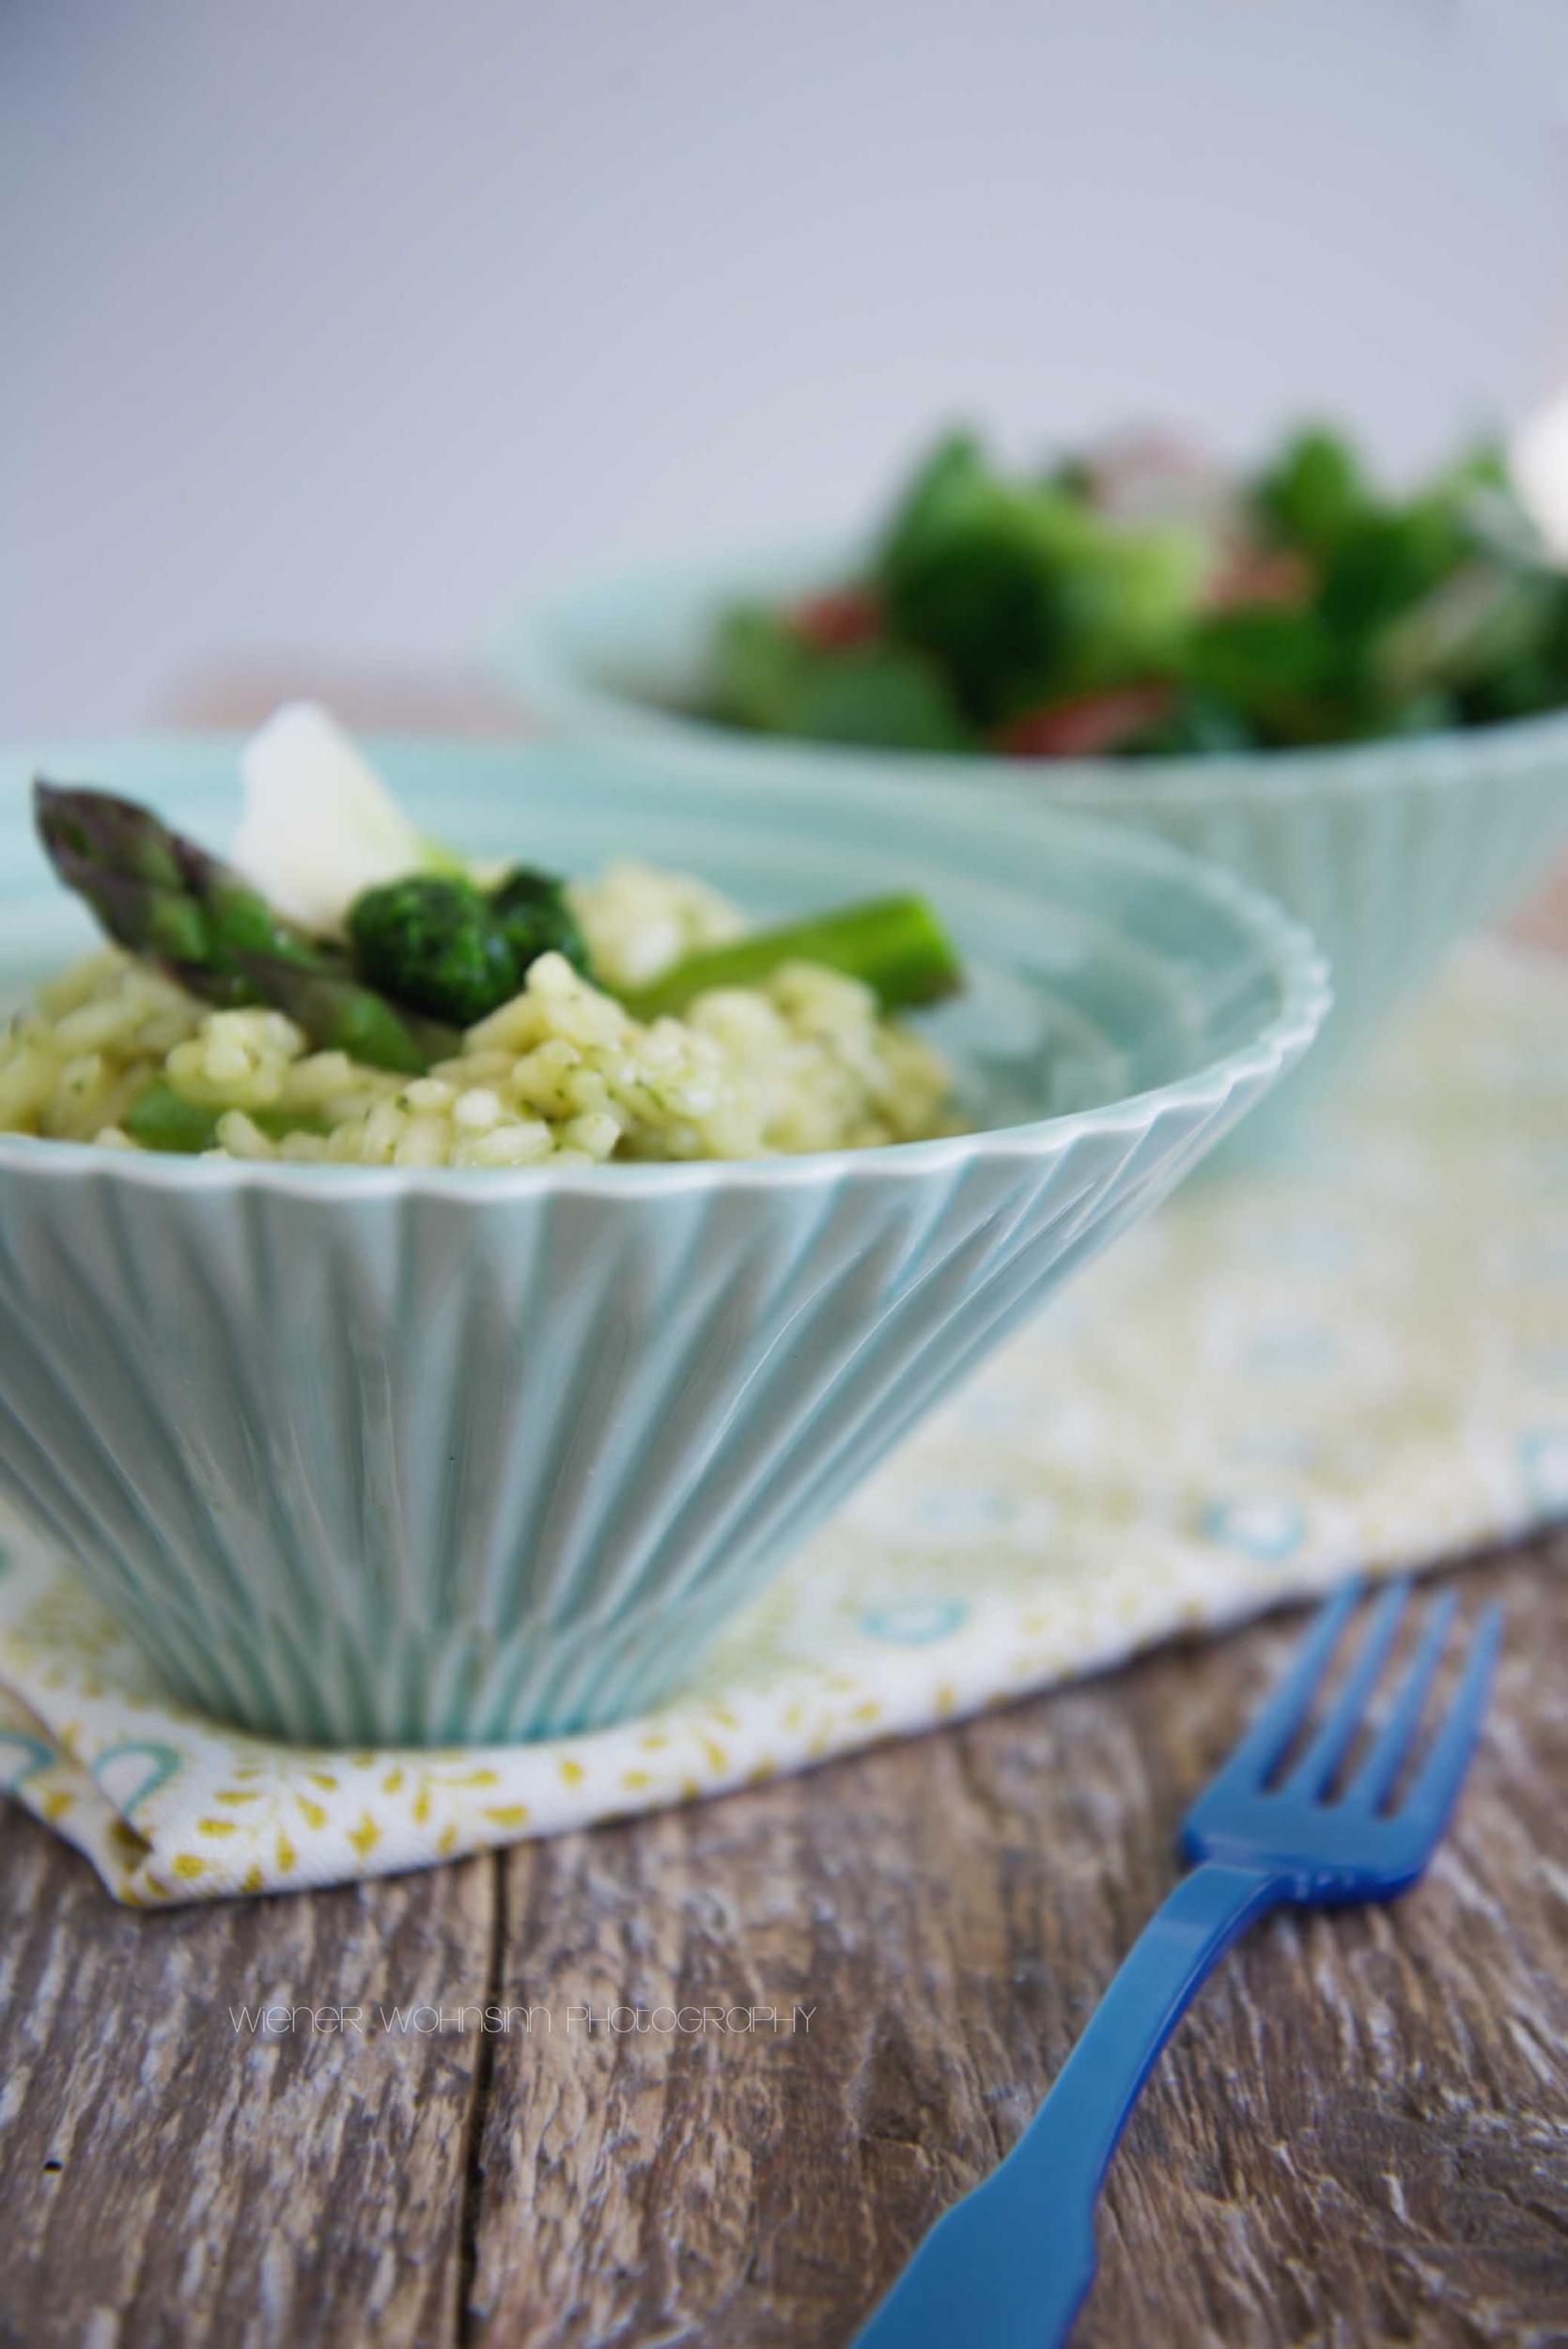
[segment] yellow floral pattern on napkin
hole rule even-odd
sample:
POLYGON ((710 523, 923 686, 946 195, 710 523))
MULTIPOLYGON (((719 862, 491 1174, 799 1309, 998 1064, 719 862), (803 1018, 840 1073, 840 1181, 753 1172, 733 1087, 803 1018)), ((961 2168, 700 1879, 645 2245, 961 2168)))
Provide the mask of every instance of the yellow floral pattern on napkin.
POLYGON ((1318 1588, 1348 1569, 1421 1565, 1568 1514, 1568 966, 1487 943, 1457 957, 1438 989, 1404 1019, 1290 1169, 1199 1182, 1113 1251, 901 1451, 728 1631, 693 1684, 659 1712, 613 1730, 531 1745, 456 1751, 316 1751, 268 1743, 174 1707, 112 1621, 28 1537, 9 1534, 0 1573, 0 1785, 85 1852, 117 1899, 150 1906, 369 1876, 722 1791, 943 1720, 1118 1659, 1172 1632, 1225 1623, 1318 1588))

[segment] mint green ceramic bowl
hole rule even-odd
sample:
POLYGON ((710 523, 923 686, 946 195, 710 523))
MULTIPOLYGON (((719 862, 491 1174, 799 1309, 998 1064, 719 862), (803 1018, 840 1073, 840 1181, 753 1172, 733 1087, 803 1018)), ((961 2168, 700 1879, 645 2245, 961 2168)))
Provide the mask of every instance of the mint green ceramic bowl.
MULTIPOLYGON (((1390 1004, 1423 980, 1451 943, 1509 905, 1539 877, 1568 832, 1568 713, 1495 728, 1335 750, 1140 761, 1024 761, 858 750, 747 734, 681 715, 678 705, 699 698, 714 615, 737 598, 790 596, 844 577, 857 557, 840 546, 644 575, 569 592, 504 625, 492 645, 492 667, 526 713, 558 735, 611 742, 653 781, 673 771, 700 772, 752 790, 790 793, 809 777, 848 796, 888 780, 906 786, 909 806, 931 785, 1004 796, 1025 822, 1079 811, 1157 836, 1203 859, 1224 864, 1276 897, 1311 928, 1331 962, 1336 1006, 1305 1075, 1306 1091, 1369 1034, 1390 1004)), ((1298 1103, 1305 1091, 1300 1080, 1285 1090, 1298 1103)))
MULTIPOLYGON (((0 1134, 0 1492, 70 1557, 183 1699, 217 1716, 293 1739, 448 1742, 563 1733, 638 1712, 681 1680, 717 1626, 933 1404, 1088 1257, 1148 1210, 1307 1048, 1327 1002, 1322 963, 1307 935, 1262 897, 1154 844, 1074 819, 1036 826, 939 790, 898 817, 809 781, 786 809, 698 774, 652 790, 617 757, 394 741, 376 759, 414 817, 472 853, 525 855, 571 873, 628 852, 704 874, 764 918, 889 889, 922 888, 941 907, 970 966, 970 991, 935 1019, 979 1130, 926 1143, 773 1160, 480 1172, 260 1164, 161 1157, 0 1134)), ((29 771, 125 790, 215 847, 226 839, 237 796, 235 745, 188 739, 68 746, 0 759, 0 987, 8 1000, 91 942, 89 922, 49 875, 26 820, 29 771)))

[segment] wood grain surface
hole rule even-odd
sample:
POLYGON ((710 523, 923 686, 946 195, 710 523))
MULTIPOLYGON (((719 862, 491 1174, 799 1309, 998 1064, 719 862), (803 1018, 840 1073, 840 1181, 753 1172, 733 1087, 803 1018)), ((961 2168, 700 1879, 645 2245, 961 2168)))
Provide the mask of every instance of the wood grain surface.
MULTIPOLYGON (((1177 1872, 1176 1824, 1300 1626, 1295 1615, 737 1797, 390 1883, 148 1916, 115 1909, 83 1863, 16 1811, 0 1813, 0 2340, 19 2349, 173 2349, 176 2344, 615 2349, 843 2344, 931 2217, 996 2162, 1032 2111, 1127 1946, 1177 1872), (605 2029, 614 2007, 711 2011, 706 2028, 605 2029), (234 2015, 266 2002, 318 2011, 268 2037, 234 2015), (794 2028, 742 2030, 737 2010, 776 2009, 794 2028), (362 2007, 365 2028, 333 2029, 322 2008, 362 2007)), ((1456 1573, 1467 1606, 1504 1596, 1509 1641, 1489 1723, 1453 1831, 1423 1883, 1391 1908, 1272 1921, 1231 1955, 1159 2062, 1115 2163, 1101 2211, 1102 2272, 1076 2338, 1087 2349, 1210 2344, 1568 2344, 1568 1536, 1456 1573)))

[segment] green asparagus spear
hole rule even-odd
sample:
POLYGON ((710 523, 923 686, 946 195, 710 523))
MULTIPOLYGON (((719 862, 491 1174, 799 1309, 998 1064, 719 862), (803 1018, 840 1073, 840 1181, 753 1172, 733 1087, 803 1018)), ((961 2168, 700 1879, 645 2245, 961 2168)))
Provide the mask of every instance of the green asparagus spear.
POLYGON ((929 1003, 957 990, 963 982, 961 966, 955 948, 933 910, 922 897, 908 896, 868 901, 795 924, 751 934, 737 941, 686 957, 644 988, 624 998, 634 1017, 646 1020, 682 1010, 696 995, 714 988, 755 987, 786 962, 804 961, 827 966, 862 981, 874 990, 883 1010, 929 1003))
MULTIPOLYGON (((154 1079, 138 1094, 122 1118, 123 1130, 144 1148, 167 1153, 196 1154, 218 1147, 217 1129, 222 1109, 189 1100, 163 1079, 154 1079)), ((304 1112, 263 1108, 247 1112, 255 1126, 276 1142, 292 1132, 326 1133, 327 1128, 319 1117, 304 1112)))
POLYGON ((226 1008, 265 1003, 287 1013, 317 1047, 340 1049, 360 1061, 399 1072, 416 1073, 459 1049, 456 1030, 402 1012, 357 979, 347 957, 285 921, 230 868, 163 824, 140 804, 96 790, 58 788, 39 779, 34 786, 35 817, 41 841, 60 879, 85 899, 109 935, 132 953, 155 959, 194 994, 226 1008))
POLYGON ((218 1110, 188 1100, 163 1080, 154 1080, 142 1089, 122 1118, 123 1130, 141 1146, 150 1150, 193 1155, 215 1148, 218 1110))

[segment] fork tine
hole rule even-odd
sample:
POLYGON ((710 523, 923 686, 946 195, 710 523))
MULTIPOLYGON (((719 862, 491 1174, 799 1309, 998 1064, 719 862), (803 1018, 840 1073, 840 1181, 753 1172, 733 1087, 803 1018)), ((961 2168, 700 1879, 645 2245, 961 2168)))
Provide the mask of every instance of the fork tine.
POLYGON ((1403 1579, 1384 1591, 1343 1688, 1304 1755, 1285 1781, 1288 1791, 1312 1798, 1321 1794, 1351 1744, 1362 1720, 1368 1702, 1394 1641, 1409 1592, 1409 1580, 1403 1579))
POLYGON ((1298 1728, 1346 1622, 1360 1598, 1360 1584, 1353 1580, 1343 1585, 1325 1604, 1292 1663, 1248 1728, 1220 1772, 1219 1779, 1233 1784, 1238 1781, 1263 1781, 1284 1751, 1298 1728))
POLYGON ((1423 1837, 1430 1846, 1441 1831, 1464 1777, 1485 1707, 1491 1674, 1500 1644, 1502 1610, 1496 1602, 1485 1610, 1477 1626, 1469 1659, 1446 1718, 1427 1757, 1397 1814, 1401 1826, 1423 1837))
POLYGON ((1418 1726, 1426 1697, 1436 1670, 1457 1606, 1457 1594, 1450 1589, 1436 1603, 1418 1647, 1385 1723, 1344 1794, 1344 1800, 1374 1811, 1386 1797, 1396 1778, 1418 1726))

